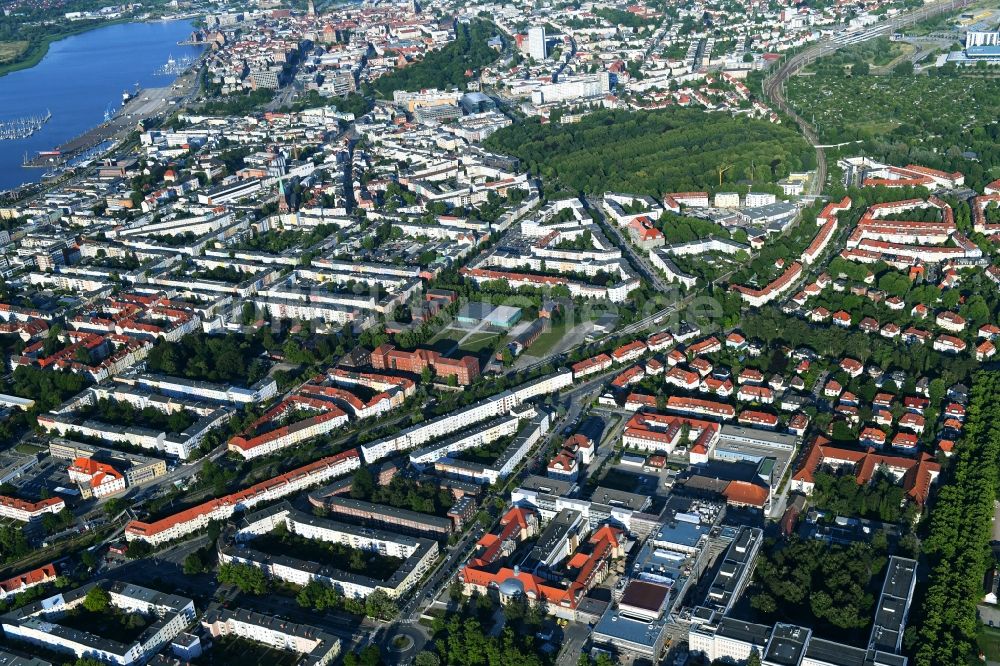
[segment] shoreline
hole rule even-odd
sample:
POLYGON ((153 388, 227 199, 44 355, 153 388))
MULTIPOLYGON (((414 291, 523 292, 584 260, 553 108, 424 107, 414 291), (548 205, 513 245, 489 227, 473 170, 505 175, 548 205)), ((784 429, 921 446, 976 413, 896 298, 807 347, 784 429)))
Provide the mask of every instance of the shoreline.
POLYGON ((118 25, 134 23, 149 23, 179 20, 196 20, 196 17, 156 17, 147 16, 141 17, 120 18, 96 23, 86 21, 66 32, 51 36, 47 36, 36 44, 30 44, 25 52, 31 55, 17 62, 0 64, 0 79, 9 74, 37 66, 44 58, 48 54, 50 46, 54 43, 99 29, 118 25))
MULTIPOLYGON (((32 176, 27 176, 23 182, 13 183, 8 187, 0 187, 0 200, 11 201, 19 200, 40 188, 45 189, 48 184, 44 181, 32 176)), ((123 20, 109 21, 97 26, 89 26, 63 38, 79 36, 100 28, 118 25, 135 25, 163 23, 178 21, 192 22, 195 18, 172 16, 170 17, 148 17, 143 20, 123 20)), ((48 147, 54 149, 88 135, 108 122, 102 123, 97 122, 85 128, 75 136, 69 138, 57 145, 48 147)), ((168 87, 186 75, 191 75, 192 69, 198 67, 201 61, 201 55, 181 73, 162 77, 169 82, 164 85, 168 87)), ((41 165, 24 165, 19 162, 18 169, 28 168, 32 171, 41 171, 41 165)), ((44 169, 48 170, 57 165, 44 165, 44 169)), ((61 40, 51 39, 50 44, 61 40)), ((2 77, 0 77, 0 85, 2 85, 2 77)), ((154 86, 152 90, 160 90, 154 86)), ((168 92, 167 88, 163 88, 164 92, 168 92)), ((27 70, 31 68, 21 68, 27 70)))

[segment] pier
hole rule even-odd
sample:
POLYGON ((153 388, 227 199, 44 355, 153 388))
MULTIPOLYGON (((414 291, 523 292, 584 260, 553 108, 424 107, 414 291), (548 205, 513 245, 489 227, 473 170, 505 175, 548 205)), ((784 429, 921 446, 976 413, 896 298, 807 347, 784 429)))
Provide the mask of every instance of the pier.
POLYGON ((64 165, 103 143, 119 141, 148 120, 167 115, 180 108, 197 92, 200 84, 199 69, 196 64, 170 86, 140 90, 112 117, 82 134, 50 150, 26 157, 23 163, 24 167, 49 169, 64 165))

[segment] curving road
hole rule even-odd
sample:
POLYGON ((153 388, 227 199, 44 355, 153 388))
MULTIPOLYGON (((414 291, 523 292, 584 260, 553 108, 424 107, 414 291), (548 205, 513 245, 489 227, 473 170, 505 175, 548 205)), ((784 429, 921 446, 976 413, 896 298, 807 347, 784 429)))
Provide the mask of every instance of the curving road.
POLYGON ((809 195, 819 195, 826 183, 827 171, 826 154, 813 127, 796 113, 788 104, 784 96, 784 84, 790 76, 822 56, 828 55, 844 47, 895 32, 901 29, 942 13, 953 12, 963 8, 970 4, 972 0, 945 0, 926 5, 912 12, 900 14, 869 29, 856 33, 840 35, 830 40, 819 42, 783 61, 775 71, 765 79, 763 86, 764 95, 776 107, 793 119, 816 150, 817 174, 811 185, 809 195))

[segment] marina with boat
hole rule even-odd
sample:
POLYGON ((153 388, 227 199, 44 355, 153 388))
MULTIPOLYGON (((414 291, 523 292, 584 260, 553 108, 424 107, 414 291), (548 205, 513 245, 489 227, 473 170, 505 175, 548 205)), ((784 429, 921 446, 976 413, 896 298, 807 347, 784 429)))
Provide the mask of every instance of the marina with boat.
POLYGON ((57 167, 72 169, 78 158, 86 158, 90 148, 101 145, 105 140, 119 141, 159 118, 166 118, 193 94, 192 76, 156 76, 156 72, 199 56, 204 47, 177 46, 177 42, 190 34, 195 27, 187 20, 164 22, 131 22, 99 27, 52 43, 48 52, 37 65, 5 75, 0 92, 0 192, 60 176, 57 167), (39 127, 48 114, 51 110, 51 119, 39 127), (23 118, 35 122, 14 122, 23 118))
POLYGON ((18 140, 30 137, 40 130, 52 117, 51 111, 47 111, 45 115, 26 116, 9 120, 0 120, 0 140, 18 140))
POLYGON ((177 59, 171 54, 165 64, 157 69, 154 74, 158 76, 178 76, 186 71, 197 59, 189 56, 183 56, 177 59))

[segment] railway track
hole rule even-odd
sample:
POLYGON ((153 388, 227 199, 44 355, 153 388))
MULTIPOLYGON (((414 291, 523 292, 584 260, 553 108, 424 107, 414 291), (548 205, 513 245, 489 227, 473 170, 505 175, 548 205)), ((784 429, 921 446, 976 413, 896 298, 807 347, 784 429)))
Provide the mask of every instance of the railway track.
POLYGON ((863 31, 841 35, 815 44, 781 62, 776 70, 764 80, 763 89, 765 97, 798 125, 803 134, 816 149, 817 175, 811 184, 809 195, 819 195, 826 183, 828 170, 825 150, 814 128, 790 107, 784 95, 784 83, 793 75, 819 58, 831 54, 844 47, 896 32, 901 29, 940 14, 957 11, 969 5, 972 0, 943 0, 908 13, 898 15, 863 31))

